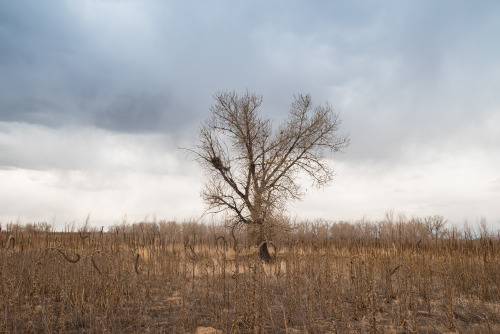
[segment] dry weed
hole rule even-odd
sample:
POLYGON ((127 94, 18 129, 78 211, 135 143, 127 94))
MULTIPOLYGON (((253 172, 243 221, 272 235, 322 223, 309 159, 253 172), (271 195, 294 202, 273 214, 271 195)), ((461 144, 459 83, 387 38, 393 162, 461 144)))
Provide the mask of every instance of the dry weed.
POLYGON ((323 222, 299 224, 291 227, 291 233, 269 243, 274 259, 268 263, 259 260, 258 248, 251 246, 244 231, 222 225, 177 224, 172 222, 154 222, 115 226, 107 232, 96 230, 54 232, 46 227, 9 225, 0 232, 0 329, 0 333, 46 333, 57 332, 80 333, 134 333, 141 332, 176 333, 434 333, 450 332, 471 333, 495 333, 500 331, 500 241, 482 226, 477 237, 468 230, 444 229, 439 218, 398 220, 388 217, 386 222, 333 223, 323 222))

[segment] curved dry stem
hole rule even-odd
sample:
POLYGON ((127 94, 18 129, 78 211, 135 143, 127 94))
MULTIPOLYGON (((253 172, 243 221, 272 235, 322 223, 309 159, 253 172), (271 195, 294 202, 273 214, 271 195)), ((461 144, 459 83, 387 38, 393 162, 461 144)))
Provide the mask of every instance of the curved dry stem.
POLYGON ((185 250, 186 256, 190 258, 192 261, 196 261, 198 258, 198 257, 191 244, 185 244, 185 250), (191 252, 192 256, 191 254, 190 256, 186 250, 186 249, 189 248, 191 252))
POLYGON ((64 259, 71 263, 77 263, 80 259, 80 255, 76 253, 75 256, 76 254, 76 259, 72 259, 65 254, 61 249, 58 249, 59 253, 63 256, 64 259))
POLYGON ((39 264, 41 264, 41 261, 45 254, 50 250, 55 250, 59 252, 65 260, 69 262, 74 264, 78 262, 79 261, 81 257, 80 255, 76 253, 76 258, 73 259, 68 256, 62 249, 51 247, 46 247, 42 252, 42 253, 37 262, 39 264))
POLYGON ((408 265, 404 264, 400 264, 398 265, 389 273, 389 277, 391 277, 396 271, 402 267, 408 268, 407 269, 409 272, 411 269, 408 265))
POLYGON ((355 259, 359 259, 360 260, 362 264, 366 264, 365 258, 363 256, 359 255, 355 255, 351 257, 350 263, 353 264, 353 263, 355 259))
POLYGON ((90 235, 90 233, 86 234, 88 235, 83 235, 82 232, 79 232, 79 235, 82 240, 83 240, 89 237, 90 235))
POLYGON ((218 253, 219 249, 219 241, 221 238, 223 242, 223 246, 222 246, 224 251, 226 250, 227 242, 224 236, 221 235, 216 238, 216 250, 218 253))
POLYGON ((6 245, 5 249, 9 249, 11 243, 12 241, 12 250, 15 246, 15 238, 11 235, 9 235, 6 245))
POLYGON ((99 274, 100 275, 102 276, 102 273, 95 262, 94 258, 91 258, 91 262, 94 268, 99 274))
POLYGON ((139 253, 137 253, 134 267, 136 274, 139 275, 140 273, 138 267, 139 257, 140 257, 139 253))
POLYGON ((241 253, 243 246, 239 244, 238 240, 235 235, 235 233, 234 231, 237 226, 237 224, 234 224, 231 228, 231 235, 234 241, 234 243, 233 248, 237 256, 238 255, 241 253))
POLYGON ((100 253, 104 255, 109 259, 109 255, 106 253, 102 251, 96 250, 98 251, 94 251, 91 255, 91 262, 94 268, 101 276, 103 275, 102 272, 97 265, 94 258, 94 255, 100 253))

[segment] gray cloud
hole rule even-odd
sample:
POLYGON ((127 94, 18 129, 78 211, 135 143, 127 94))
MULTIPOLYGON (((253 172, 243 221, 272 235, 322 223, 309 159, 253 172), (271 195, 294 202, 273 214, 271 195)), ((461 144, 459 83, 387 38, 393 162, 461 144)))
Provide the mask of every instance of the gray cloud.
MULTIPOLYGON (((307 88, 315 89, 313 77, 324 70, 319 67, 326 59, 311 60, 303 69, 303 60, 329 42, 315 32, 327 26, 330 18, 322 13, 324 9, 286 3, 270 6, 264 2, 235 5, 223 2, 218 4, 197 3, 172 5, 161 2, 125 2, 120 8, 114 3, 87 2, 86 6, 63 1, 27 10, 31 4, 21 1, 14 5, 3 4, 2 44, 8 45, 1 54, 1 70, 4 74, 0 83, 3 93, 0 103, 0 121, 20 121, 53 126, 69 123, 85 123, 119 131, 155 131, 163 126, 167 131, 178 129, 188 115, 199 120, 206 114, 211 94, 220 89, 255 90, 266 94, 271 102, 284 99, 280 95, 286 94, 287 105, 292 94, 307 88), (281 45, 286 53, 273 50, 273 45, 281 45)), ((332 8, 325 11, 339 19, 343 17, 340 12, 332 8)))
MULTIPOLYGON (((5 45, 0 54, 1 91, 0 104, 0 121, 16 121, 53 126, 61 126, 69 124, 86 124, 109 129, 128 132, 144 131, 173 130, 184 123, 185 118, 179 116, 177 105, 169 99, 169 85, 176 83, 161 70, 161 51, 142 50, 141 36, 127 36, 128 31, 105 21, 103 17, 92 25, 85 13, 90 16, 100 9, 73 8, 69 2, 54 2, 46 7, 31 8, 31 3, 20 1, 14 6, 3 2, 1 22, 1 44, 5 45), (114 31, 106 32, 106 27, 114 31)), ((135 22, 138 28, 147 30, 141 22, 135 22)), ((103 8, 101 14, 108 13, 113 8, 103 8)))
POLYGON ((463 90, 482 94, 485 103, 498 102, 491 87, 498 82, 498 48, 495 37, 500 29, 490 5, 462 3, 406 2, 385 6, 354 2, 347 4, 314 5, 297 2, 206 3, 198 2, 172 4, 158 1, 129 2, 87 2, 83 5, 65 1, 31 3, 19 1, 14 3, 2 3, 0 69, 2 73, 0 105, 2 121, 18 121, 55 126, 84 123, 116 131, 174 131, 188 124, 188 120, 201 120, 206 114, 212 93, 220 89, 253 90, 265 95, 266 107, 272 114, 284 115, 293 93, 310 92, 322 100, 330 98, 332 103, 345 110, 344 118, 356 120, 356 125, 366 129, 384 119, 381 126, 393 128, 387 118, 394 118, 394 125, 407 120, 423 126, 431 124, 440 131, 443 126, 456 127, 449 119, 465 118, 463 108, 442 112, 439 106, 452 96, 457 98, 456 105, 463 105, 463 90), (346 89, 363 96, 363 110, 352 111, 341 102, 346 89), (481 73, 484 84, 474 84, 472 78, 481 73))
POLYGON ((55 126, 83 124, 121 132, 169 132, 189 128, 206 117, 212 94, 219 89, 249 90, 264 94, 264 111, 279 119, 286 114, 292 95, 299 92, 311 92, 318 103, 328 99, 340 111, 353 136, 353 153, 384 155, 375 145, 381 144, 383 151, 399 154, 397 147, 405 141, 435 138, 457 131, 471 122, 482 124, 488 119, 492 106, 498 105, 500 98, 495 92, 500 80, 499 48, 496 37, 500 31, 500 24, 494 15, 496 3, 471 4, 467 2, 410 2, 379 5, 364 2, 336 3, 321 6, 296 2, 252 2, 236 4, 225 2, 212 3, 196 2, 174 4, 156 1, 99 2, 93 1, 77 4, 67 1, 38 2, 34 5, 23 0, 14 3, 2 2, 0 10, 0 41, 3 46, 0 52, 0 121, 13 121, 55 126))

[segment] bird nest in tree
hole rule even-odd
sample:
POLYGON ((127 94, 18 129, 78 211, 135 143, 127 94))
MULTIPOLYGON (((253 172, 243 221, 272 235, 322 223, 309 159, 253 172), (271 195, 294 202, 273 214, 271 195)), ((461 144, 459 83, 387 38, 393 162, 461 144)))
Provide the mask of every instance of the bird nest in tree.
POLYGON ((218 156, 214 156, 216 157, 211 158, 210 162, 216 169, 225 171, 229 170, 229 168, 224 166, 221 160, 218 156))

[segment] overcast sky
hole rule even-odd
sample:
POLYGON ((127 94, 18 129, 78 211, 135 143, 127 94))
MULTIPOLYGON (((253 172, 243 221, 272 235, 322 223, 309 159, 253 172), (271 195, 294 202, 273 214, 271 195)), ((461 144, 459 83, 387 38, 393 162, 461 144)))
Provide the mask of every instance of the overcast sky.
POLYGON ((58 225, 83 222, 89 212, 93 225, 110 225, 126 219, 130 222, 146 219, 198 219, 204 208, 199 195, 203 178, 200 168, 179 148, 194 146, 200 122, 208 117, 214 93, 221 90, 249 91, 264 95, 262 112, 277 122, 287 115, 294 93, 310 93, 318 105, 328 101, 343 118, 342 130, 351 134, 351 144, 345 152, 333 156, 337 174, 332 185, 320 191, 310 187, 304 200, 289 206, 289 216, 301 219, 356 220, 362 218, 381 219, 389 209, 412 216, 442 215, 452 223, 477 222, 483 216, 496 230, 500 227, 500 1, 490 1, 147 1, 0 0, 0 223, 46 221, 58 225))

